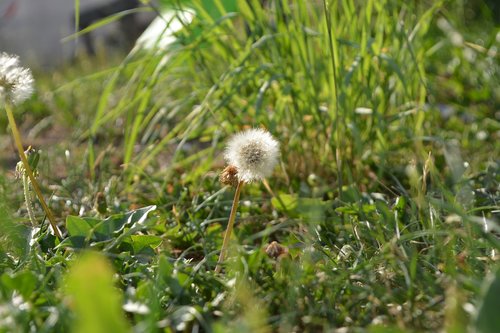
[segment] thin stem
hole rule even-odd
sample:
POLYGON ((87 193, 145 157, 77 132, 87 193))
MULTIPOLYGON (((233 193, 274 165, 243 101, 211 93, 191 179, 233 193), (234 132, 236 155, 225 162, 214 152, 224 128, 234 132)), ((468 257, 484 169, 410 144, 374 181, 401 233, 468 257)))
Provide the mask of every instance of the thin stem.
POLYGON ((235 193, 231 210, 228 224, 225 233, 221 250, 217 264, 215 270, 216 273, 219 273, 222 267, 222 264, 225 258, 231 235, 233 228, 237 210, 239 202, 239 199, 242 187, 244 183, 243 181, 240 181, 237 186, 235 193))
POLYGON ((9 103, 5 103, 5 107, 9 123, 13 136, 15 144, 19 154, 21 160, 24 166, 26 174, 27 174, 31 182, 33 189, 37 196, 47 217, 56 237, 63 239, 57 226, 55 220, 51 211, 47 205, 44 199, 40 188, 34 176, 31 168, 27 160, 23 147, 20 135, 14 116, 10 107, 9 103))
POLYGON ((32 225, 34 227, 37 225, 34 213, 33 211, 32 200, 30 193, 29 185, 29 181, 28 177, 24 174, 22 176, 22 180, 26 206, 29 218, 32 225))
POLYGON ((335 117, 337 126, 336 127, 336 152, 335 154, 337 167, 338 179, 338 186, 339 196, 342 200, 343 174, 343 168, 341 147, 344 147, 343 138, 344 137, 341 133, 341 121, 340 108, 338 94, 338 87, 337 72, 336 68, 337 64, 336 55, 334 51, 332 31, 331 13, 326 3, 326 0, 323 0, 326 24, 328 32, 328 40, 330 56, 332 71, 333 89, 334 93, 333 96, 335 99, 335 117))
POLYGON ((285 213, 286 212, 287 214, 288 210, 285 204, 280 196, 276 196, 272 190, 267 180, 266 179, 262 179, 262 182, 267 191, 271 194, 270 195, 278 201, 285 213))
POLYGON ((266 179, 262 179, 262 182, 267 191, 271 194, 272 197, 276 197, 269 184, 267 180, 266 179))

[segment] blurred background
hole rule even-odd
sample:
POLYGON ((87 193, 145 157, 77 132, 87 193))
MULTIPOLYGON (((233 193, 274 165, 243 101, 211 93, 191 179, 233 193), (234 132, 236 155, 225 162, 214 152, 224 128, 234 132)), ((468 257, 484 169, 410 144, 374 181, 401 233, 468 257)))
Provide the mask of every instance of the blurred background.
POLYGON ((155 15, 151 11, 138 13, 136 8, 140 6, 139 1, 133 0, 79 0, 79 17, 76 23, 75 18, 75 6, 77 2, 69 0, 0 0, 0 50, 10 53, 18 54, 24 62, 32 67, 53 68, 73 59, 77 54, 85 53, 93 54, 104 45, 110 51, 125 50, 131 47, 135 40, 151 21, 155 15), (121 19, 111 22, 96 29, 89 34, 85 34, 79 38, 69 38, 78 30, 83 30, 98 21, 124 11, 128 11, 121 19))
MULTIPOLYGON (((77 55, 84 53, 94 55, 99 48, 105 48, 109 52, 129 50, 137 38, 153 20, 156 14, 151 8, 147 9, 139 0, 81 0, 77 1, 65 0, 0 0, 0 51, 18 54, 30 67, 50 69, 63 64, 77 55), (98 29, 88 27, 101 20, 114 15, 122 16, 119 20, 111 19, 108 24, 99 24, 98 29), (87 28, 91 32, 79 35, 80 38, 73 38, 75 33, 87 28), (75 22, 75 7, 78 17, 75 22)), ((477 22, 478 17, 486 15, 490 17, 497 25, 500 21, 500 6, 498 1, 490 0, 486 1, 449 1, 467 9, 463 17, 477 22)), ((162 0, 159 5, 175 3, 176 1, 162 0)), ((144 1, 143 3, 157 6, 156 2, 144 1)), ((217 7, 209 1, 208 6, 217 7)), ((181 3, 187 1, 177 1, 181 3)))

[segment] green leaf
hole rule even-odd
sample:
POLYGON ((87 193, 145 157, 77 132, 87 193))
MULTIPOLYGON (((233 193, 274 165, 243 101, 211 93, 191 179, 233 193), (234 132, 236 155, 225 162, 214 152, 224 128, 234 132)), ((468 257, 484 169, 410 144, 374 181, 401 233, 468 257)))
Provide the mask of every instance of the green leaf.
POLYGON ((8 253, 10 257, 25 257, 29 253, 30 249, 28 240, 31 236, 31 229, 25 225, 14 222, 6 208, 2 207, 3 203, 0 197, 0 254, 8 253))
POLYGON ((65 290, 68 296, 70 296, 72 307, 74 310, 76 321, 72 327, 72 331, 78 333, 91 332, 95 333, 122 332, 130 332, 129 326, 122 310, 122 296, 118 289, 114 286, 113 278, 114 272, 106 259, 97 253, 87 253, 75 263, 68 273, 66 281, 65 290))
POLYGON ((396 199, 394 207, 399 213, 404 213, 404 211, 406 204, 406 200, 404 196, 398 196, 396 199))
POLYGON ((500 330, 500 318, 499 314, 500 304, 500 266, 494 275, 490 276, 484 283, 484 296, 479 307, 478 313, 475 324, 478 333, 498 333, 500 330))
POLYGON ((319 198, 299 198, 298 200, 297 211, 301 217, 308 221, 313 222, 318 222, 323 220, 325 215, 325 211, 327 206, 327 202, 323 201, 319 198))
POLYGON ((271 200, 273 207, 277 210, 281 212, 293 212, 296 210, 297 206, 297 202, 298 200, 296 195, 282 194, 281 194, 276 197, 273 197, 271 200))
POLYGON ((93 225, 88 221, 82 218, 75 216, 71 216, 71 215, 66 218, 66 228, 70 236, 80 236, 87 237, 90 233, 93 227, 93 225))
POLYGON ((55 247, 55 249, 62 248, 73 248, 78 249, 83 248, 87 245, 85 241, 86 237, 84 236, 71 236, 66 238, 60 243, 60 244, 55 247))
MULTIPOLYGON (((66 227, 70 236, 61 243, 57 247, 83 248, 91 244, 92 247, 100 247, 105 244, 109 244, 112 240, 112 247, 118 244, 131 234, 143 229, 147 226, 146 221, 150 212, 156 210, 156 205, 145 207, 122 214, 115 214, 103 220, 87 217, 82 218, 75 216, 68 216, 66 222, 66 227), (127 226, 127 232, 123 232, 127 226)), ((145 246, 149 246, 153 248, 161 243, 158 239, 146 238, 150 236, 145 236, 146 245, 143 245, 139 239, 134 247, 143 249, 145 246)), ((133 246, 133 239, 130 245, 133 246)))
POLYGON ((153 249, 157 247, 161 244, 162 240, 162 238, 158 236, 150 235, 132 235, 131 237, 134 253, 138 253, 140 252, 145 248, 151 248, 153 249))
POLYGON ((108 217, 99 224, 95 229, 95 233, 98 234, 106 239, 113 237, 114 233, 119 233, 126 226, 129 215, 125 214, 117 214, 108 217))
POLYGON ((25 299, 28 299, 33 292, 36 288, 38 280, 35 274, 29 271, 22 271, 11 275, 7 274, 3 274, 0 279, 2 284, 6 287, 13 291, 14 290, 18 291, 25 299))
POLYGON ((174 268, 172 264, 168 259, 168 258, 163 255, 160 255, 158 259, 158 277, 162 278, 163 277, 169 277, 173 274, 174 268))
POLYGON ((281 194, 276 197, 272 198, 271 202, 274 208, 279 211, 286 213, 289 217, 301 217, 308 221, 316 222, 321 220, 324 218, 324 214, 327 207, 328 202, 322 200, 318 198, 302 198, 295 195, 281 194))
POLYGON ((160 255, 158 262, 158 277, 160 284, 165 285, 169 288, 170 292, 174 295, 179 295, 182 293, 183 289, 177 278, 177 273, 174 269, 174 265, 163 255, 160 255))
POLYGON ((376 211, 377 209, 376 205, 370 204, 362 204, 361 207, 358 205, 350 204, 348 205, 336 208, 335 211, 337 212, 355 216, 363 214, 369 214, 376 211))
POLYGON ((147 206, 127 213, 126 215, 127 219, 127 223, 128 225, 129 223, 132 228, 137 227, 137 225, 144 225, 148 216, 149 213, 155 210, 156 210, 157 206, 155 205, 150 205, 152 206, 147 206))
POLYGON ((124 214, 119 214, 113 215, 107 218, 100 224, 96 227, 95 231, 109 237, 113 237, 122 232, 125 227, 136 228, 141 225, 144 225, 148 215, 152 211, 156 210, 156 206, 152 205, 128 212, 124 214))

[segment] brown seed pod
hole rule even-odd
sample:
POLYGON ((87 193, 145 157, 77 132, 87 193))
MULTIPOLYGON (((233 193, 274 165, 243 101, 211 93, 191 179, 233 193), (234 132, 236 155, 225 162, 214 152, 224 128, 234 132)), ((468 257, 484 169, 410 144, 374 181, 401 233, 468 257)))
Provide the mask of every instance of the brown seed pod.
POLYGON ((277 259, 288 254, 288 248, 284 246, 275 241, 274 241, 268 245, 265 250, 266 253, 270 258, 277 259))
POLYGON ((239 182, 237 174, 238 172, 236 167, 231 165, 229 165, 222 171, 220 175, 219 180, 223 185, 229 185, 233 187, 237 186, 239 182))

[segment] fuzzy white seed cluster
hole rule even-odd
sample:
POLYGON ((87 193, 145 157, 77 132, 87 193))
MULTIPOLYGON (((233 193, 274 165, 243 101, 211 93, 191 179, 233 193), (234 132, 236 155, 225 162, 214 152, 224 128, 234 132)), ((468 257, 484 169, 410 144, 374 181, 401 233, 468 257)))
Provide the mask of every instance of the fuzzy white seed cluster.
POLYGON ((18 104, 24 101, 30 97, 34 90, 33 86, 34 84, 34 80, 30 70, 26 68, 21 67, 19 57, 2 52, 0 55, 0 105, 6 102, 9 102, 14 104, 18 104))
POLYGON ((238 180, 247 183, 262 179, 270 175, 278 161, 279 155, 279 144, 270 133, 262 129, 251 129, 234 135, 230 140, 225 151, 225 158, 229 165, 236 167, 238 180))

